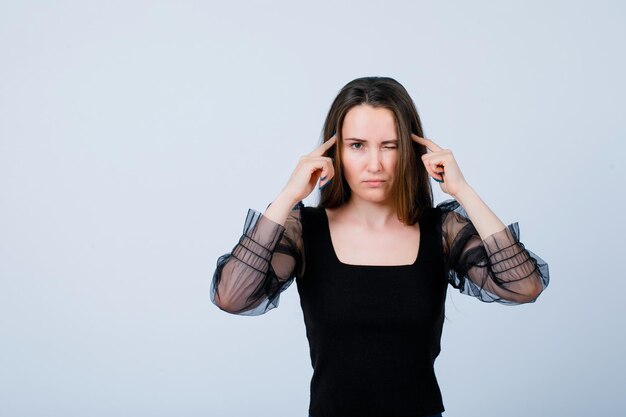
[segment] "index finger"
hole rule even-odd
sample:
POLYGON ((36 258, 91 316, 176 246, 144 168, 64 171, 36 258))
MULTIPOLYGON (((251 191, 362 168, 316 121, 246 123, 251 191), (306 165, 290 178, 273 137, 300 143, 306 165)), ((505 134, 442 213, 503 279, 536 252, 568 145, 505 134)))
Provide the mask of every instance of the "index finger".
POLYGON ((317 148, 312 151, 309 155, 310 156, 321 156, 323 155, 335 144, 336 140, 336 135, 333 135, 333 136, 323 143, 317 148))
POLYGON ((432 152, 440 151, 443 149, 431 140, 420 137, 414 134, 411 134, 412 139, 418 143, 419 143, 427 147, 427 149, 431 151, 432 152))

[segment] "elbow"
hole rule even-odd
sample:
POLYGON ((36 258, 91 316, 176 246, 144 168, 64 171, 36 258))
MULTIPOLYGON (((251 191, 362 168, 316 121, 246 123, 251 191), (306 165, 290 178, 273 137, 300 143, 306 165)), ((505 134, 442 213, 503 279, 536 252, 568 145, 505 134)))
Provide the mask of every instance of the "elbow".
POLYGON ((496 293, 503 299, 511 302, 514 304, 522 304, 535 302, 545 288, 541 273, 536 270, 521 278, 517 278, 510 281, 506 280, 494 279, 497 288, 496 293))
POLYGON ((228 291, 228 288, 224 288, 224 281, 218 282, 214 279, 211 290, 210 294, 210 298, 211 302, 221 310, 232 314, 236 314, 242 310, 241 302, 237 302, 237 298, 228 291))
POLYGON ((218 262, 218 267, 213 276, 211 287, 210 298, 213 304, 217 306, 221 310, 232 314, 236 314, 242 311, 245 307, 241 301, 242 297, 237 291, 237 286, 233 281, 232 264, 228 259, 223 257, 218 262))
POLYGON ((536 301, 539 296, 543 291, 543 288, 541 284, 538 280, 531 280, 525 287, 523 291, 519 293, 515 301, 521 304, 532 303, 536 301))
POLYGON ((229 301, 225 300, 217 294, 216 293, 214 297, 212 300, 213 304, 223 311, 230 312, 231 307, 228 302, 229 301))
POLYGON ((239 303, 234 300, 227 297, 223 297, 216 293, 213 303, 220 309, 225 312, 232 314, 237 314, 241 312, 242 308, 241 303, 239 303))
POLYGON ((514 305, 521 304, 531 303, 535 302, 544 289, 540 281, 533 279, 523 283, 517 282, 515 286, 505 285, 500 284, 492 287, 493 293, 505 303, 514 305))
POLYGON ((263 299, 253 301, 236 294, 232 296, 226 294, 216 293, 212 299, 212 302, 221 310, 230 314, 243 315, 256 315, 260 313, 254 311, 263 303, 263 299))

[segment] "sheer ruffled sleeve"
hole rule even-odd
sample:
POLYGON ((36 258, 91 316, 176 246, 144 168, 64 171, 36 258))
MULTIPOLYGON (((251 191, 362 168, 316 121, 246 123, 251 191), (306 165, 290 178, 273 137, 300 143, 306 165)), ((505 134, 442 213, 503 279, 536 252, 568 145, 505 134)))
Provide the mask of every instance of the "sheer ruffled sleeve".
POLYGON ((441 209, 441 218, 443 246, 450 284, 462 293, 474 296, 485 302, 496 302, 513 305, 535 301, 539 294, 549 285, 549 265, 538 256, 526 249, 519 239, 519 230, 518 223, 514 223, 482 240, 464 210, 456 200, 448 200, 436 206, 441 209))
POLYGON ((241 238, 231 252, 219 257, 212 280, 210 294, 211 301, 222 310, 238 315, 260 315, 278 306, 280 294, 291 285, 296 276, 301 276, 304 269, 300 216, 300 209, 304 206, 300 201, 291 211, 284 226, 276 223, 255 210, 249 209, 241 238))

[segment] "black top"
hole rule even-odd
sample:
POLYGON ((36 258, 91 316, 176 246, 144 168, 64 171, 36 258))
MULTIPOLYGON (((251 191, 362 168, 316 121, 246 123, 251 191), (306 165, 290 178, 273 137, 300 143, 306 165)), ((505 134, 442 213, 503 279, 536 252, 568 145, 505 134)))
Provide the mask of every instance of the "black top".
POLYGON ((413 264, 398 266, 369 266, 344 264, 337 258, 331 242, 328 221, 324 209, 307 207, 302 210, 301 218, 307 269, 303 276, 296 280, 302 306, 314 372, 311 383, 311 401, 309 411, 312 416, 427 416, 444 411, 441 395, 434 373, 434 361, 440 351, 440 341, 444 315, 444 303, 447 285, 440 238, 438 209, 430 209, 420 221, 420 242, 417 257, 413 264))
POLYGON ((333 248, 325 209, 305 206, 300 202, 293 208, 284 226, 272 221, 259 212, 249 209, 242 236, 231 252, 219 257, 212 281, 210 295, 212 302, 225 311, 241 315, 260 315, 278 306, 280 294, 296 280, 303 310, 313 369, 310 410, 312 417, 344 415, 425 416, 443 411, 441 396, 433 370, 434 361, 439 353, 447 284, 483 301, 513 305, 535 301, 524 294, 523 287, 534 280, 543 291, 549 283, 548 264, 520 243, 518 223, 514 223, 482 240, 462 207, 455 200, 448 200, 424 212, 420 218, 420 242, 417 259, 410 265, 395 266, 349 265, 339 261, 333 248))

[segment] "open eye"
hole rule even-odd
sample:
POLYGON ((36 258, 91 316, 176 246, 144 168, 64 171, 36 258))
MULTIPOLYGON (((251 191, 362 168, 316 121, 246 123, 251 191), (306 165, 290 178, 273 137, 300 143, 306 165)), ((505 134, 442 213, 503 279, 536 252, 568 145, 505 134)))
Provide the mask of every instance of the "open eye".
POLYGON ((353 149, 361 149, 363 144, 359 142, 355 142, 350 145, 350 147, 353 149))

